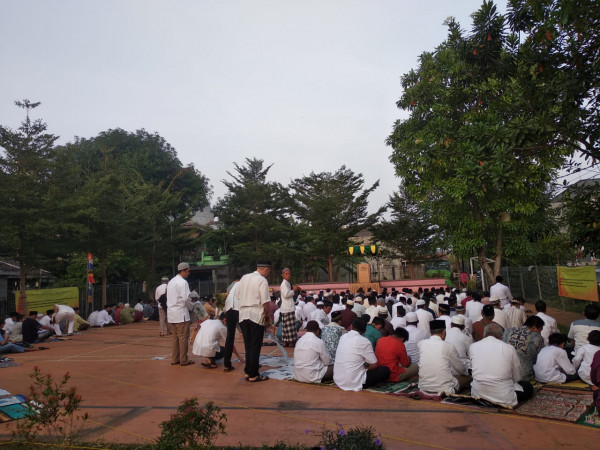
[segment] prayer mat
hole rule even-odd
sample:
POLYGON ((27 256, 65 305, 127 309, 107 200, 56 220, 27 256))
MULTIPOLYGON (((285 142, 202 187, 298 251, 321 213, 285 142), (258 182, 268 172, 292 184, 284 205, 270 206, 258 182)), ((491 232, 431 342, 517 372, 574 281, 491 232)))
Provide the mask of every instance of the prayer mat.
POLYGON ((545 384, 546 388, 557 389, 564 389, 582 391, 592 391, 592 386, 582 381, 574 381, 566 383, 561 384, 555 383, 549 383, 545 384))
POLYGON ((14 404, 0 407, 0 413, 4 416, 8 417, 10 421, 11 420, 15 420, 23 418, 29 415, 29 409, 27 403, 16 403, 14 404))
POLYGON ((417 389, 417 383, 413 381, 402 381, 395 383, 382 383, 368 388, 365 390, 372 392, 384 393, 405 392, 415 390, 417 389))
POLYGON ((581 393, 561 392, 541 389, 533 398, 514 409, 514 413, 520 415, 565 421, 573 423, 577 422, 584 414, 588 413, 593 404, 592 393, 581 393))
POLYGON ((389 393, 386 395, 390 395, 406 397, 417 400, 433 400, 439 402, 444 398, 445 394, 439 394, 429 393, 417 390, 409 392, 399 392, 389 393))
POLYGON ((16 395, 12 396, 8 395, 10 396, 0 398, 0 407, 19 403, 23 403, 26 401, 26 397, 22 395, 16 395))
POLYGON ((588 413, 583 415, 577 422, 577 423, 582 425, 589 426, 597 428, 600 428, 600 416, 598 411, 595 405, 588 413))
POLYGON ((260 355, 259 362, 260 366, 275 367, 280 367, 288 365, 293 363, 293 358, 287 358, 275 356, 265 355, 260 355))
POLYGON ((270 378, 281 380, 294 380, 293 371, 293 360, 292 358, 278 357, 274 356, 260 355, 259 363, 263 366, 267 366, 273 368, 260 372, 264 375, 266 375, 270 378))
POLYGON ((7 360, 0 361, 0 368, 11 367, 17 366, 21 365, 9 359, 5 359, 7 360))

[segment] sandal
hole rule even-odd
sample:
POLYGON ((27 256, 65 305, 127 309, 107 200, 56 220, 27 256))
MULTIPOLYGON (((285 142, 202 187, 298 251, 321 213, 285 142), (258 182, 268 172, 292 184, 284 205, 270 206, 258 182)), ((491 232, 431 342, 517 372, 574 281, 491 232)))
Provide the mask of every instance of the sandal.
POLYGON ((186 366, 190 365, 195 364, 195 361, 189 360, 185 363, 179 364, 182 366, 186 366))
POLYGON ((224 367, 224 372, 230 372, 236 369, 233 367, 224 367))
POLYGON ((265 375, 259 375, 259 376, 252 378, 247 378, 247 381, 252 383, 265 381, 270 379, 269 378, 269 377, 265 375))
POLYGON ((215 363, 201 363, 202 366, 209 369, 213 369, 217 368, 217 364, 215 363))

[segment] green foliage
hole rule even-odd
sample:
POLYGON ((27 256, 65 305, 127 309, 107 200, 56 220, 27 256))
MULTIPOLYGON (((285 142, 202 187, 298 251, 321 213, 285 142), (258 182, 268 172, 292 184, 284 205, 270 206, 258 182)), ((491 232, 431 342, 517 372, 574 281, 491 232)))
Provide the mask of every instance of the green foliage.
POLYGON ((432 212, 427 209, 427 204, 416 202, 401 188, 398 192, 394 192, 389 198, 387 207, 391 212, 391 220, 385 220, 371 228, 375 240, 382 242, 386 254, 392 257, 400 257, 407 260, 412 264, 423 262, 436 251, 436 244, 440 241, 436 233, 436 228, 431 217, 432 212))
POLYGON ((43 375, 37 365, 30 376, 34 381, 30 387, 28 408, 30 412, 28 416, 18 421, 16 431, 12 433, 20 439, 30 442, 34 441, 40 432, 44 433, 62 446, 67 446, 75 440, 84 421, 88 419, 88 414, 78 415, 77 410, 81 402, 81 396, 76 393, 76 388, 72 387, 67 389, 66 385, 71 377, 67 372, 59 383, 55 382, 51 374, 43 375))
POLYGON ((313 173, 307 176, 293 180, 290 185, 294 205, 293 212, 305 227, 305 234, 308 254, 328 261, 329 280, 333 281, 333 259, 339 257, 347 252, 350 237, 376 223, 380 215, 386 208, 381 208, 373 214, 367 214, 368 197, 379 185, 378 181, 371 186, 363 189, 364 181, 362 176, 343 166, 334 173, 329 172, 313 173))
POLYGON ((474 251, 490 279, 499 272, 504 251, 513 243, 505 237, 525 235, 529 221, 540 213, 546 188, 573 148, 555 140, 563 97, 548 96, 544 79, 539 71, 531 71, 532 56, 528 48, 521 46, 517 35, 506 33, 504 20, 492 2, 485 0, 480 10, 473 14, 473 27, 469 35, 451 18, 447 21, 449 36, 435 51, 421 54, 419 67, 402 77, 404 92, 398 103, 399 107, 410 111, 410 119, 397 122, 387 142, 394 149, 391 158, 408 194, 418 201, 427 203, 432 215, 454 253, 462 257, 470 257, 474 251), (495 266, 491 268, 487 261, 490 256, 495 258, 495 266))
POLYGON ((381 434, 375 435, 375 430, 371 427, 357 427, 346 430, 338 423, 338 429, 334 430, 324 429, 321 435, 321 440, 318 445, 321 449, 332 450, 376 450, 385 448, 381 439, 381 434))
POLYGON ((161 435, 157 442, 157 448, 167 450, 185 448, 203 448, 206 446, 212 446, 220 435, 226 434, 224 422, 227 420, 225 414, 221 414, 219 408, 211 402, 207 403, 203 409, 199 404, 197 397, 193 397, 183 401, 175 414, 171 416, 171 419, 160 424, 161 430, 161 435))
POLYGON ((249 269, 254 268, 257 260, 263 259, 283 261, 288 253, 292 251, 295 240, 292 234, 293 229, 290 216, 287 212, 289 197, 283 186, 278 183, 267 181, 268 172, 272 166, 264 167, 264 160, 247 158, 243 166, 234 163, 235 173, 227 172, 232 179, 222 181, 228 189, 227 194, 217 202, 213 209, 219 223, 219 230, 212 233, 211 239, 230 256, 235 265, 245 266, 249 269))
POLYGON ((598 255, 600 253, 600 180, 593 180, 582 184, 571 186, 562 194, 561 198, 564 202, 566 214, 566 221, 568 225, 572 243, 579 248, 584 248, 584 255, 592 252, 598 255))

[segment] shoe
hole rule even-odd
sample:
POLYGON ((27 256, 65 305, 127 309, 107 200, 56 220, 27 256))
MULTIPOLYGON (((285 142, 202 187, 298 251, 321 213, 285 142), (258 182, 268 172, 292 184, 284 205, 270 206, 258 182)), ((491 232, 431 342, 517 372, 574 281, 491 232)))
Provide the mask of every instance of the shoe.
POLYGON ((177 362, 173 363, 173 362, 169 364, 174 365, 178 365, 181 363, 177 362))
POLYGON ((217 368, 217 364, 213 363, 201 363, 202 366, 209 369, 213 369, 217 368))
POLYGON ((181 363, 180 365, 182 366, 186 366, 190 365, 195 364, 195 361, 189 360, 185 363, 181 363))
POLYGON ((233 367, 224 367, 224 372, 230 372, 236 369, 233 367))
POLYGON ((259 375, 259 376, 252 378, 248 378, 247 381, 252 383, 265 381, 270 379, 269 378, 269 377, 265 375, 259 375))

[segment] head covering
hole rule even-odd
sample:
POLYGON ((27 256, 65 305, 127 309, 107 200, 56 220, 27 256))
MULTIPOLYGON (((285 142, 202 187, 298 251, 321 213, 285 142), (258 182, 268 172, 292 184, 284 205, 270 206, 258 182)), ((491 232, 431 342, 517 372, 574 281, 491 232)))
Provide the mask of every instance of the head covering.
POLYGON ((178 272, 188 269, 190 269, 190 265, 188 263, 184 262, 180 263, 179 262, 178 269, 177 267, 178 272))
POLYGON ((419 306, 426 305, 426 304, 425 300, 421 299, 417 301, 416 306, 419 306))
POLYGON ((457 304, 455 308, 457 312, 461 311, 465 311, 466 307, 460 304, 457 304))
POLYGON ((355 305, 354 304, 354 301, 352 300, 347 300, 346 303, 346 305, 351 306, 355 305))
POLYGON ((331 318, 334 322, 342 318, 342 313, 339 309, 331 314, 331 318))
POLYGON ((495 297, 490 297, 489 301, 491 305, 495 305, 500 303, 500 302, 499 298, 494 296, 495 297))
POLYGON ((491 305, 484 305, 482 309, 482 316, 489 318, 493 318, 495 314, 494 309, 495 308, 491 305))
POLYGON ((511 300, 511 304, 512 303, 520 304, 520 300, 516 298, 514 298, 511 300))
POLYGON ((429 322, 429 323, 431 331, 442 330, 446 329, 446 321, 444 320, 433 320, 429 322))
POLYGON ((315 304, 318 306, 323 306, 324 304, 324 302, 323 301, 319 301, 315 304))
POLYGON ((453 316, 451 320, 451 323, 458 325, 464 325, 465 323, 464 316, 460 315, 455 315, 457 316, 453 316))
POLYGON ((450 306, 448 304, 442 303, 440 304, 439 305, 439 309, 441 312, 448 313, 450 312, 450 306))
POLYGON ((411 312, 407 314, 406 314, 405 318, 407 323, 413 323, 418 322, 418 317, 416 313, 412 312, 411 312))
POLYGON ((169 280, 170 279, 166 276, 163 276, 161 279, 161 281, 166 282, 164 281, 168 282, 169 280))
POLYGON ((354 297, 354 302, 363 303, 363 298, 359 296, 355 296, 357 297, 354 297))
POLYGON ((258 261, 257 264, 257 268, 264 267, 271 268, 271 262, 269 261, 258 261))

